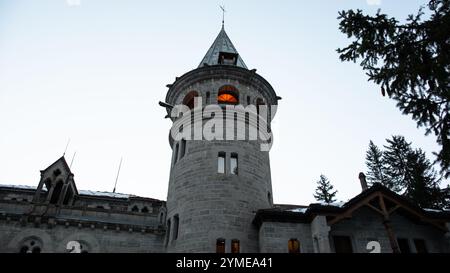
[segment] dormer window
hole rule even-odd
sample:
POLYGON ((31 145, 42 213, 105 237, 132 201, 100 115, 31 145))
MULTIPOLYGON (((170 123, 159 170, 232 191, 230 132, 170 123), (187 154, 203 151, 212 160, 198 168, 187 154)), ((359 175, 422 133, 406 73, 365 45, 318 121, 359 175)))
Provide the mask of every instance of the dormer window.
POLYGON ((219 56, 218 63, 224 65, 235 65, 237 64, 238 54, 233 53, 221 52, 220 51, 219 56))

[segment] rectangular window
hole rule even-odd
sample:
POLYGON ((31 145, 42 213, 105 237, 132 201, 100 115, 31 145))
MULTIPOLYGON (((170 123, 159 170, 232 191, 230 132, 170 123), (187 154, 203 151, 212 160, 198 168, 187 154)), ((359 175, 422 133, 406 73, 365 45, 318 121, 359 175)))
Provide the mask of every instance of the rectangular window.
POLYGON ((416 250, 417 253, 428 253, 428 251, 426 247, 425 241, 422 239, 414 239, 414 243, 416 250))
POLYGON ((225 172, 225 153, 223 152, 219 152, 218 157, 218 173, 224 174, 225 172))
POLYGON ((236 153, 232 153, 230 159, 230 170, 231 174, 237 175, 238 173, 238 155, 236 153))
POLYGON ((186 149, 186 140, 184 139, 181 140, 180 149, 180 159, 184 157, 186 149))
POLYGON ((168 245, 170 237, 171 223, 169 219, 167 222, 167 230, 166 243, 165 241, 166 245, 168 245))
POLYGON ((353 253, 353 250, 351 240, 349 236, 333 236, 333 238, 335 250, 336 253, 353 253))
POLYGON ((300 253, 300 244, 298 240, 296 239, 290 239, 288 242, 288 253, 300 253))
POLYGON ((400 250, 401 253, 411 253, 410 247, 409 244, 408 239, 404 238, 398 238, 397 240, 400 250))
POLYGON ((233 239, 231 245, 231 253, 240 253, 240 241, 236 239, 233 239))
POLYGON ((175 146, 174 155, 174 164, 177 162, 178 158, 179 143, 178 145, 178 142, 175 146))
POLYGON ((225 253, 225 239, 219 238, 218 240, 217 238, 216 245, 216 253, 225 253))
POLYGON ((177 240, 178 236, 179 228, 179 216, 177 215, 175 215, 174 218, 173 236, 173 240, 177 240))

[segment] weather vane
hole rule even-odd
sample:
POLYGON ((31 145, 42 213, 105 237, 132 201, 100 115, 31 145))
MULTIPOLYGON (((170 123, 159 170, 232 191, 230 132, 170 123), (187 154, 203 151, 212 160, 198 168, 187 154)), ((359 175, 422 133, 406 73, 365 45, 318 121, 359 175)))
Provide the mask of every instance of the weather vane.
POLYGON ((220 7, 222 11, 223 18, 222 19, 222 27, 224 27, 224 18, 226 10, 225 11, 225 6, 224 5, 220 5, 220 7))

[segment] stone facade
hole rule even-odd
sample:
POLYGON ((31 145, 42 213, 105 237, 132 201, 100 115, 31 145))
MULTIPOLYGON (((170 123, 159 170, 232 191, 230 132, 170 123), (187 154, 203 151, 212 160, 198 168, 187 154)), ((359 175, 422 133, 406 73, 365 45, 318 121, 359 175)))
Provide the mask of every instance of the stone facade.
MULTIPOLYGON (((265 139, 250 140, 224 139, 185 139, 196 134, 177 131, 168 135, 172 156, 167 201, 125 194, 77 190, 73 174, 63 156, 41 172, 39 183, 35 186, 16 186, 0 185, 0 252, 204 252, 319 253, 342 252, 450 252, 450 212, 423 209, 380 185, 368 188, 362 179, 363 192, 347 202, 339 204, 281 205, 273 204, 273 199, 269 152, 261 147, 274 141, 269 126, 277 110, 274 106, 267 114, 259 113, 259 121, 246 117, 247 109, 238 110, 235 120, 246 123, 245 133, 262 128, 265 139)), ((207 126, 212 117, 202 115, 201 111, 217 103, 221 112, 228 104, 244 106, 277 105, 280 99, 267 81, 253 70, 249 70, 223 28, 198 68, 176 78, 175 83, 167 85, 169 89, 164 104, 175 129, 182 124, 183 130, 188 127, 192 119, 197 120, 201 126, 207 126), (200 110, 200 114, 172 115, 173 108, 181 104, 200 110), (195 105, 195 97, 203 99, 201 105, 195 105)), ((225 123, 225 135, 235 126, 225 123)), ((231 135, 237 138, 238 132, 231 135)))

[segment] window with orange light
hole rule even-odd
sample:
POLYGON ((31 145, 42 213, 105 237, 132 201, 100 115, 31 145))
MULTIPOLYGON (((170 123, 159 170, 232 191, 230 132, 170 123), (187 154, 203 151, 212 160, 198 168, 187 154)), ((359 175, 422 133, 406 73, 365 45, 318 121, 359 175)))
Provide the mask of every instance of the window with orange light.
POLYGON ((290 239, 288 242, 288 252, 291 253, 300 253, 300 244, 298 240, 296 239, 290 239))
POLYGON ((231 104, 235 105, 239 103, 239 95, 238 91, 235 87, 228 85, 221 87, 218 93, 218 97, 217 99, 219 104, 231 104))

